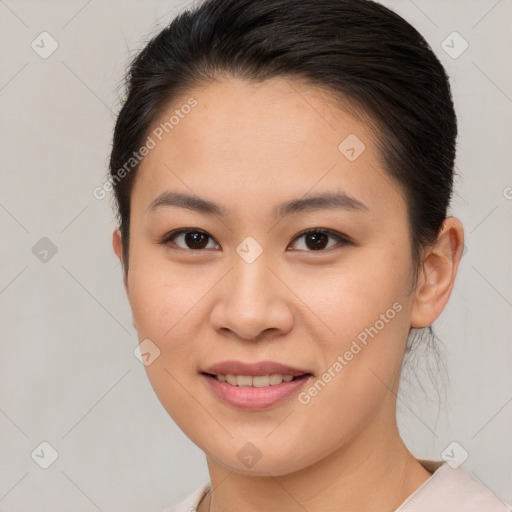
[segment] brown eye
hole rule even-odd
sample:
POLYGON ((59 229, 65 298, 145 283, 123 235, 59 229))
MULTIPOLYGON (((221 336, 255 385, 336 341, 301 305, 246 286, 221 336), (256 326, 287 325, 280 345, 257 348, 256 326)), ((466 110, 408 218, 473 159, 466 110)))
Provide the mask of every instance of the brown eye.
POLYGON ((302 244, 298 244, 300 247, 295 247, 296 250, 317 251, 325 250, 337 245, 346 245, 350 242, 346 238, 341 235, 329 230, 314 229, 304 232, 296 237, 293 242, 303 239, 304 240, 302 244))
POLYGON ((165 245, 176 245, 178 248, 186 250, 200 250, 210 248, 215 248, 219 247, 217 243, 212 246, 208 247, 210 240, 213 244, 213 239, 205 232, 195 229, 183 229, 181 230, 172 232, 172 233, 166 236, 162 243, 165 245))

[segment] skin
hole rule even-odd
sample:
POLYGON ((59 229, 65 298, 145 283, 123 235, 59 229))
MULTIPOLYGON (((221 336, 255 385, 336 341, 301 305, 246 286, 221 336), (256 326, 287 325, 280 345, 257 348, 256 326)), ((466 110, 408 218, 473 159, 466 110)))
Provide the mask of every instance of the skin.
MULTIPOLYGON (((456 218, 446 218, 437 244, 424 252, 417 283, 413 283, 407 212, 401 188, 385 172, 369 126, 338 107, 318 89, 282 78, 254 84, 229 77, 189 92, 199 103, 142 161, 132 193, 129 260, 125 283, 139 340, 149 339, 160 349, 160 356, 145 369, 159 400, 184 433, 206 453, 213 490, 200 504, 199 511, 327 511, 392 511, 432 475, 412 455, 401 440, 396 423, 396 394, 409 328, 428 326, 440 315, 450 295, 463 249, 463 228, 456 218), (229 359, 248 361, 273 360, 310 371, 318 379, 350 346, 353 340, 398 301, 402 309, 307 405, 299 402, 296 395, 264 411, 242 410, 218 401, 198 373, 209 365, 229 359), (342 191, 367 205, 365 210, 323 209, 294 213, 278 221, 271 215, 274 205, 318 193, 342 191), (148 206, 162 191, 186 192, 217 203, 230 211, 224 218, 174 206, 162 207, 148 214, 148 206), (165 244, 160 243, 171 230, 188 226, 208 233, 206 249, 189 249, 182 235, 165 244), (343 244, 333 236, 326 239, 329 247, 315 252, 300 231, 312 228, 327 228, 350 238, 351 243, 343 244), (357 159, 350 162, 337 147, 350 134, 355 134, 367 146, 357 159), (258 241, 263 253, 249 264, 235 250, 248 235, 258 241), (262 453, 259 461, 248 469, 236 455, 249 441, 262 453)), ((122 243, 118 229, 113 234, 113 249, 122 262, 122 243)), ((163 120, 188 99, 187 95, 161 116, 163 120)))

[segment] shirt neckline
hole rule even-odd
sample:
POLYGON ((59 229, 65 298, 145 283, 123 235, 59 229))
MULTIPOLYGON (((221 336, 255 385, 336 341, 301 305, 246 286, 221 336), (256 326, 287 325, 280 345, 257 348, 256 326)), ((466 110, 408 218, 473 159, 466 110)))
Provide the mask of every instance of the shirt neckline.
POLYGON ((420 459, 416 459, 425 469, 431 473, 431 476, 405 499, 394 512, 399 512, 405 509, 405 507, 411 503, 416 497, 424 491, 427 486, 431 486, 433 481, 438 479, 442 473, 446 472, 446 468, 452 468, 444 461, 439 461, 420 459))
MULTIPOLYGON (((442 471, 448 466, 445 461, 441 461, 422 459, 415 459, 432 475, 403 501, 395 511, 395 512, 399 512, 411 501, 436 477, 436 479, 442 471)), ((197 509, 210 490, 210 481, 202 485, 195 493, 193 505, 193 512, 197 512, 197 509)))

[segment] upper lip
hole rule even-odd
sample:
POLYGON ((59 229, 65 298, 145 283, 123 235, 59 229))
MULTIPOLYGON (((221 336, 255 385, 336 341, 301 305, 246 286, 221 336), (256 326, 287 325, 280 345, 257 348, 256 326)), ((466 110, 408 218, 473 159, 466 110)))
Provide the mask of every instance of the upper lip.
POLYGON ((233 375, 256 376, 276 374, 298 376, 305 374, 312 373, 307 370, 291 367, 287 365, 271 361, 263 361, 252 363, 248 363, 240 361, 232 360, 230 361, 225 361, 212 365, 201 371, 202 373, 206 373, 214 375, 233 375))

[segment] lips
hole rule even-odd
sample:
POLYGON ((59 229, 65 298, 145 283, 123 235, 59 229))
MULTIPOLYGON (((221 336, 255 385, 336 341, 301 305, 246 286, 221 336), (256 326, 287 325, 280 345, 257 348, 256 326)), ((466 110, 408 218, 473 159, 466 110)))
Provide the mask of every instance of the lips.
POLYGON ((247 363, 240 361, 225 361, 210 366, 199 372, 208 389, 219 399, 223 402, 240 409, 251 410, 262 410, 279 404, 300 391, 314 375, 306 369, 271 361, 264 361, 253 363, 247 363))
POLYGON ((295 367, 272 361, 264 361, 253 363, 247 363, 240 361, 231 360, 218 363, 201 370, 200 373, 212 375, 212 376, 223 375, 260 376, 276 374, 285 375, 289 375, 296 377, 308 374, 313 374, 309 370, 295 367))

